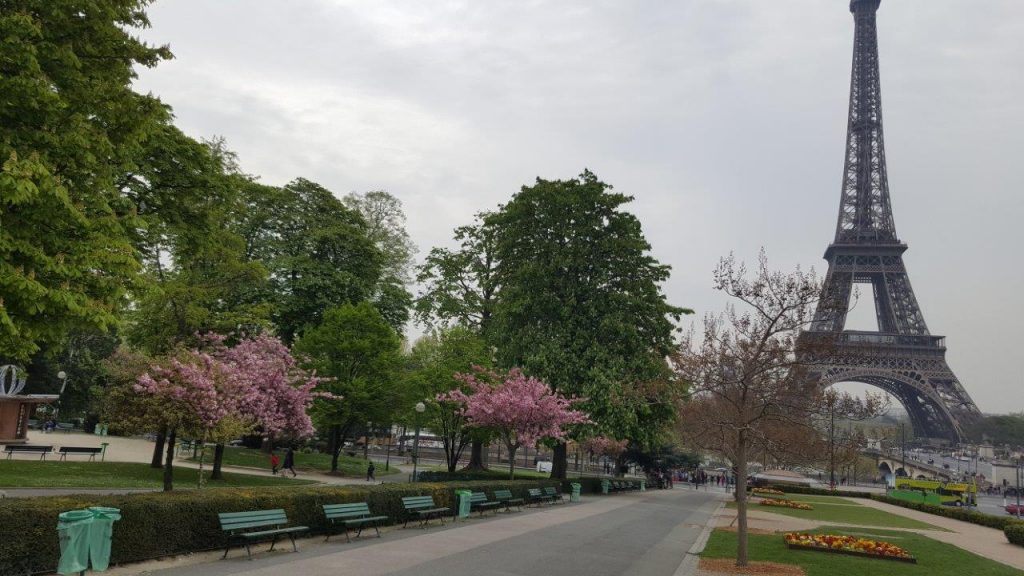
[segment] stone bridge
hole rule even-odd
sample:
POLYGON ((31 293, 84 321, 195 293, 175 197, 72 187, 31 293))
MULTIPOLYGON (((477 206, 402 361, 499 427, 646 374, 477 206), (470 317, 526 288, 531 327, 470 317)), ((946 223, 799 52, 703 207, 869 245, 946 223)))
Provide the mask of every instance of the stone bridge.
POLYGON ((891 474, 897 477, 906 477, 917 479, 948 481, 955 480, 956 472, 935 465, 931 465, 919 460, 908 458, 904 459, 900 454, 888 454, 873 450, 867 450, 864 455, 875 458, 880 475, 885 476, 891 474))

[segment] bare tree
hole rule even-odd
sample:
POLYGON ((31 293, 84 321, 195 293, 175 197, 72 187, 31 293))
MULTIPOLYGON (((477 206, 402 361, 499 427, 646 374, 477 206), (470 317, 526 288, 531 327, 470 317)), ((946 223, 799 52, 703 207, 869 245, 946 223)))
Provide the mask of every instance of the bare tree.
POLYGON ((821 392, 815 413, 819 429, 824 433, 827 444, 827 463, 831 488, 836 486, 836 468, 855 464, 861 452, 866 446, 866 436, 859 430, 852 430, 851 422, 868 420, 883 415, 888 409, 890 400, 882 394, 869 393, 862 399, 847 393, 831 389, 821 392), (839 428, 846 423, 846 429, 839 428))
POLYGON ((792 426, 810 426, 819 390, 818 382, 810 377, 808 359, 825 356, 803 347, 824 346, 829 343, 802 340, 798 349, 798 334, 810 321, 821 294, 821 285, 813 272, 805 273, 799 269, 787 274, 769 271, 765 255, 761 253, 757 273, 748 278, 747 269, 731 256, 722 259, 714 274, 714 287, 740 302, 742 309, 730 303, 723 313, 704 317, 702 339, 689 334, 674 361, 680 374, 691 385, 692 399, 681 407, 681 435, 693 446, 718 453, 730 461, 736 473, 736 499, 738 518, 737 566, 748 565, 747 480, 749 461, 758 456, 752 451, 758 446, 770 446, 773 439, 783 437, 780 431, 792 426))

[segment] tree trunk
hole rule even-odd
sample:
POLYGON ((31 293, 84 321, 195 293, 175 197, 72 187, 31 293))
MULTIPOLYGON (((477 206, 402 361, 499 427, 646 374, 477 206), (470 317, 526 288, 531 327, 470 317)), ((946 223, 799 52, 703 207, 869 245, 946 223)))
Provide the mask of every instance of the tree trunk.
POLYGON ((742 567, 748 566, 748 534, 747 501, 747 440, 746 431, 740 430, 737 437, 736 456, 737 481, 736 488, 737 520, 737 552, 736 565, 742 567))
POLYGON ((222 468, 223 458, 225 450, 225 445, 222 443, 217 443, 215 447, 214 457, 212 471, 210 476, 210 480, 223 480, 222 468))
POLYGON ((173 461, 176 437, 176 431, 172 429, 169 433, 166 440, 166 456, 163 468, 163 491, 171 491, 173 488, 173 461))
POLYGON ((509 462, 510 476, 510 480, 514 480, 515 458, 516 447, 508 446, 509 452, 509 462))
POLYGON ((563 480, 567 478, 567 469, 568 465, 567 456, 567 443, 560 441, 554 446, 552 461, 552 469, 550 478, 563 480))
POLYGON ((469 462, 466 468, 468 470, 486 470, 487 468, 485 460, 485 446, 483 441, 473 439, 471 447, 471 454, 469 462))
POLYGON ((340 452, 342 447, 341 434, 341 429, 340 425, 336 425, 331 428, 332 457, 331 464, 331 472, 336 473, 338 469, 338 461, 340 452))
POLYGON ((153 453, 151 461, 151 468, 163 468, 163 463, 164 449, 166 437, 166 426, 161 426, 157 434, 153 453))

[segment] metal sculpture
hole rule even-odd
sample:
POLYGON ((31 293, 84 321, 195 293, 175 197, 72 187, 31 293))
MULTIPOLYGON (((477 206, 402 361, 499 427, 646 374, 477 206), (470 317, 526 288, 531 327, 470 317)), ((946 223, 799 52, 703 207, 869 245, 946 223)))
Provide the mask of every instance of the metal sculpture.
POLYGON ((829 341, 828 351, 811 364, 824 386, 851 380, 877 386, 897 398, 907 410, 915 432, 920 436, 960 441, 965 423, 981 414, 946 362, 944 337, 930 334, 911 286, 902 256, 908 246, 897 238, 891 209, 884 147, 876 17, 881 0, 852 0, 849 5, 855 21, 855 38, 850 95, 847 145, 840 207, 835 239, 823 255, 829 264, 822 297, 810 328, 801 335, 802 341, 829 341), (878 325, 878 331, 852 331, 844 329, 853 283, 871 284, 878 325))
POLYGON ((0 397, 9 396, 16 396, 23 390, 26 384, 27 376, 23 376, 19 381, 18 376, 18 370, 16 366, 12 365, 5 365, 0 368, 0 397))

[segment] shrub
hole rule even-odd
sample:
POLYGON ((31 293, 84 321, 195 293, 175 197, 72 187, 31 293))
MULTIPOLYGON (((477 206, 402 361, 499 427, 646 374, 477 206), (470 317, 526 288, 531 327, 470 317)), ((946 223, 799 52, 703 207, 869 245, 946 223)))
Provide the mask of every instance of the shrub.
POLYGON ((1005 525, 1003 529, 1005 535, 1008 541, 1012 544, 1020 546, 1024 546, 1024 523, 1018 522, 1010 522, 1005 525))
POLYGON ((915 510, 997 529, 1004 530, 1007 525, 1022 524, 1016 518, 1005 516, 996 516, 982 513, 962 507, 940 506, 918 502, 911 502, 877 494, 872 496, 874 500, 915 510))
POLYGON ((585 477, 581 478, 571 478, 563 480, 561 488, 563 492, 568 493, 572 490, 570 484, 575 483, 581 484, 581 493, 586 494, 598 494, 602 493, 601 483, 603 479, 594 477, 585 477))
POLYGON ((835 496, 853 498, 871 498, 873 493, 867 492, 830 490, 798 485, 784 485, 777 484, 768 486, 771 489, 778 490, 790 494, 820 495, 829 496, 835 496))
POLYGON ((560 481, 538 480, 513 482, 492 480, 484 482, 389 484, 372 486, 240 488, 108 496, 83 495, 0 500, 0 526, 4 527, 4 537, 0 539, 0 575, 21 575, 55 570, 60 555, 55 527, 59 512, 91 506, 109 506, 122 509, 122 519, 114 524, 111 563, 118 564, 219 548, 226 544, 225 534, 219 528, 217 513, 284 508, 291 524, 309 526, 312 534, 325 533, 328 528, 321 509, 322 504, 331 503, 368 502, 373 515, 387 515, 393 523, 404 519, 401 497, 416 495, 432 495, 439 506, 454 508, 454 490, 462 488, 491 492, 496 489, 509 489, 517 496, 524 496, 528 488, 559 485, 560 481))

